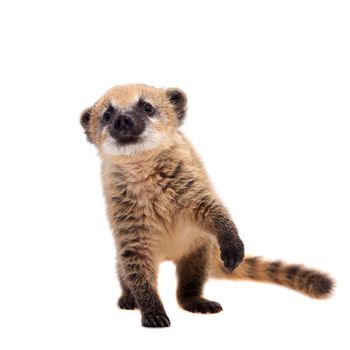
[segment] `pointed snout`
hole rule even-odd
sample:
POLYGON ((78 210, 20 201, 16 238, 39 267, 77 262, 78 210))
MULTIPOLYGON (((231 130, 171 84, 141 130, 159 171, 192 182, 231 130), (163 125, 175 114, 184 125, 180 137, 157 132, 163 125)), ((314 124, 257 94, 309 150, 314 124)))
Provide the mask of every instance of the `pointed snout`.
POLYGON ((114 117, 109 126, 109 130, 112 137, 121 142, 127 142, 135 140, 145 129, 145 122, 139 118, 137 118, 132 114, 127 114, 123 113, 121 114, 117 113, 114 117))
POLYGON ((135 124, 133 120, 130 116, 126 115, 117 115, 114 119, 112 123, 111 127, 115 133, 126 132, 130 132, 134 128, 135 124))

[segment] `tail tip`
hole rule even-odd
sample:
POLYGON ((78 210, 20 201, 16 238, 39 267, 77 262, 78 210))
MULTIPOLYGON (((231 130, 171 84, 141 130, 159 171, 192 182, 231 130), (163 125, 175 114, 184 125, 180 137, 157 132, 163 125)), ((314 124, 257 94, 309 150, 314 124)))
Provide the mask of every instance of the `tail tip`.
POLYGON ((310 276, 309 285, 310 294, 314 297, 320 299, 325 299, 331 296, 334 290, 335 286, 335 282, 333 278, 326 274, 322 273, 317 273, 310 276))

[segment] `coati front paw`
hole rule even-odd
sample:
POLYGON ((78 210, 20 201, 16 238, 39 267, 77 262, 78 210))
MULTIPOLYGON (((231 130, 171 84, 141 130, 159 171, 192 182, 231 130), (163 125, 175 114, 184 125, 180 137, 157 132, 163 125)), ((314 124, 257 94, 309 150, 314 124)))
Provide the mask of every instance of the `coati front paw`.
POLYGON ((244 257, 244 247, 243 243, 240 239, 239 237, 235 237, 228 240, 225 240, 220 246, 221 254, 221 258, 224 263, 224 265, 228 270, 233 271, 242 261, 244 257))
POLYGON ((202 298, 197 298, 183 303, 182 307, 186 310, 190 312, 197 313, 217 313, 223 311, 222 307, 219 303, 202 298))
POLYGON ((118 306, 122 309, 132 310, 136 308, 137 308, 137 306, 134 297, 131 295, 123 295, 119 298, 118 302, 118 306))
POLYGON ((142 326, 145 327, 155 328, 168 327, 170 326, 170 321, 168 317, 165 313, 159 313, 157 314, 144 314, 142 317, 142 326))

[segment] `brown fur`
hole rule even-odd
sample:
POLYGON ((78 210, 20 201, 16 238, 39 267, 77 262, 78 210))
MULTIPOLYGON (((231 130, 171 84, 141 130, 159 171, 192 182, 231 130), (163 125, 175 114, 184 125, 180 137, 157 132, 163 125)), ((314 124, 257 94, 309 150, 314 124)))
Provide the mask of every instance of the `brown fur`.
POLYGON ((334 281, 331 276, 321 271, 303 266, 299 264, 291 264, 283 262, 279 260, 273 261, 269 261, 261 257, 252 256, 250 257, 245 257, 241 264, 230 274, 221 265, 221 261, 217 258, 218 251, 216 247, 212 251, 210 273, 210 277, 222 279, 254 280, 254 281, 275 283, 298 291, 316 299, 326 298, 330 295, 334 286, 334 281))
POLYGON ((82 114, 81 121, 90 142, 95 144, 102 160, 102 180, 110 225, 114 235, 117 252, 118 272, 122 290, 119 306, 128 309, 139 308, 142 314, 142 325, 149 327, 162 327, 171 325, 157 291, 157 274, 159 264, 165 260, 172 260, 177 266, 178 286, 177 295, 179 303, 184 309, 194 312, 211 313, 222 311, 220 304, 204 299, 202 295, 203 286, 208 277, 225 278, 245 278, 278 283, 301 291, 313 297, 323 297, 328 295, 332 288, 332 281, 326 274, 294 265, 288 265, 277 262, 267 262, 259 258, 248 257, 238 266, 243 258, 244 248, 228 212, 219 199, 211 185, 202 163, 191 144, 178 129, 186 112, 186 98, 183 92, 177 89, 158 89, 143 85, 128 85, 112 88, 90 108, 86 109, 82 114), (140 97, 144 98, 157 108, 157 117, 148 123, 149 131, 162 135, 162 140, 152 147, 130 155, 109 151, 103 147, 109 134, 100 126, 101 116, 107 105, 112 102, 120 108, 128 109, 140 97))

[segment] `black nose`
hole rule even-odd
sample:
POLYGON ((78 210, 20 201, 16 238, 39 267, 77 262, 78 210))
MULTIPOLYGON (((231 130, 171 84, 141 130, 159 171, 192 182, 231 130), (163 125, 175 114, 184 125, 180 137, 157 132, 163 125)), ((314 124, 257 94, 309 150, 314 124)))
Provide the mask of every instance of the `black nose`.
POLYGON ((132 130, 134 126, 134 121, 129 116, 125 115, 119 115, 113 120, 112 127, 115 132, 127 132, 132 130))

